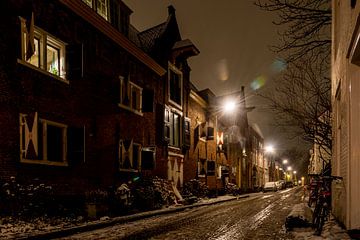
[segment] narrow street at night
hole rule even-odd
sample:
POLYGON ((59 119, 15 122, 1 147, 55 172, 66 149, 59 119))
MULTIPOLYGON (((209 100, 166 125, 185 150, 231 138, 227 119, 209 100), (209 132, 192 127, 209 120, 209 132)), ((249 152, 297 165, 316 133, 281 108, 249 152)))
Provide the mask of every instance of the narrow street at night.
POLYGON ((260 193, 252 195, 248 198, 236 200, 219 204, 197 208, 178 213, 154 217, 124 224, 115 225, 110 227, 74 235, 61 239, 220 239, 224 240, 237 239, 293 239, 292 233, 287 233, 284 226, 285 220, 293 205, 301 202, 302 193, 301 188, 295 188, 276 192, 266 193, 260 193))

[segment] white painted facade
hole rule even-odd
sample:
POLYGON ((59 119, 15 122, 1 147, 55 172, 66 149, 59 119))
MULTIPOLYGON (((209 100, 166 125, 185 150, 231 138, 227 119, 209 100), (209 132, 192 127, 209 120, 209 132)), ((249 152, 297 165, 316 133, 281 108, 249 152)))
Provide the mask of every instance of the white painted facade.
POLYGON ((360 2, 339 0, 332 0, 332 6, 333 10, 332 35, 332 93, 333 119, 333 145, 332 168, 332 174, 344 177, 342 181, 333 182, 333 213, 338 220, 344 224, 347 229, 360 229, 360 133, 360 14, 360 2))

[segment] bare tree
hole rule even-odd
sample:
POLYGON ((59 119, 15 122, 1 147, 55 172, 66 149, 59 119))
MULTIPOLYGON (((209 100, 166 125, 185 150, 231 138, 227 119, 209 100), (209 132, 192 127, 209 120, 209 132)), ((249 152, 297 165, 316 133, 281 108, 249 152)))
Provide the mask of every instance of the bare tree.
POLYGON ((284 27, 279 32, 281 43, 279 46, 272 46, 272 51, 279 53, 286 53, 286 57, 285 60, 289 63, 310 55, 312 58, 316 57, 320 54, 324 59, 328 59, 330 54, 331 37, 330 33, 331 29, 331 0, 256 0, 255 4, 265 11, 273 11, 278 13, 279 19, 273 22, 276 25, 284 27))
MULTIPOLYGON (((301 135, 303 139, 309 142, 318 144, 324 153, 331 154, 331 148, 332 144, 331 135, 331 95, 330 97, 331 84, 329 72, 330 66, 330 55, 331 37, 330 33, 331 21, 331 0, 256 0, 255 5, 259 6, 262 10, 277 12, 279 19, 273 23, 282 27, 279 33, 281 40, 279 46, 272 46, 271 49, 278 54, 285 60, 287 67, 281 77, 275 80, 276 82, 274 91, 260 95, 270 101, 269 107, 276 113, 279 126, 293 127, 299 129, 296 134, 301 135)), ((323 159, 325 162, 326 158, 324 155, 323 159)))

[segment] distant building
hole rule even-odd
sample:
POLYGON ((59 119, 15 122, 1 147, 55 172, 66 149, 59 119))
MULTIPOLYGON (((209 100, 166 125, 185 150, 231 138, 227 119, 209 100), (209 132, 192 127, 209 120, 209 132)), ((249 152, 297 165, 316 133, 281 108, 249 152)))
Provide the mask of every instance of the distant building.
POLYGON ((345 225, 346 229, 360 229, 360 184, 360 156, 359 152, 360 144, 359 131, 360 133, 360 86, 359 82, 360 72, 360 44, 359 40, 360 24, 360 5, 358 1, 353 1, 333 0, 332 3, 332 62, 332 86, 331 95, 333 114, 333 134, 332 175, 343 176, 343 181, 337 181, 333 183, 332 206, 332 211, 336 218, 345 225))
POLYGON ((252 165, 252 169, 251 184, 253 189, 257 189, 265 184, 265 168, 264 147, 264 140, 259 130, 255 130, 254 126, 250 126, 251 150, 252 165))

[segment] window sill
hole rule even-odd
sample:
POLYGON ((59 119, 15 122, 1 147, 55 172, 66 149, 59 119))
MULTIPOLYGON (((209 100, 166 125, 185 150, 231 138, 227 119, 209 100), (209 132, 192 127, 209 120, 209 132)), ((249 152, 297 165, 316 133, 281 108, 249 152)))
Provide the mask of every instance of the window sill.
POLYGON ((143 116, 143 113, 137 110, 135 110, 127 106, 120 103, 118 105, 119 107, 134 113, 140 116, 143 116))
POLYGON ((32 164, 45 165, 54 166, 58 166, 67 167, 68 166, 68 162, 57 162, 45 160, 33 160, 25 159, 21 159, 21 163, 32 164))
POLYGON ((17 62, 22 65, 32 69, 46 75, 56 79, 57 80, 58 80, 67 84, 69 84, 69 81, 64 78, 62 78, 49 72, 35 66, 21 59, 17 59, 17 62))
POLYGON ((173 106, 181 110, 182 110, 182 105, 179 104, 169 98, 169 103, 173 106))
POLYGON ((120 168, 119 171, 122 172, 139 172, 139 170, 133 169, 128 169, 120 168))

